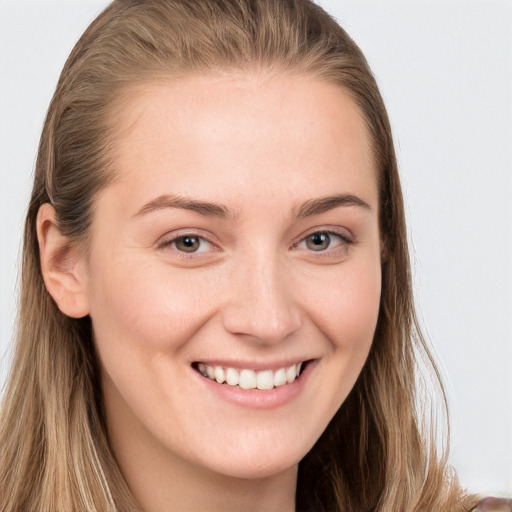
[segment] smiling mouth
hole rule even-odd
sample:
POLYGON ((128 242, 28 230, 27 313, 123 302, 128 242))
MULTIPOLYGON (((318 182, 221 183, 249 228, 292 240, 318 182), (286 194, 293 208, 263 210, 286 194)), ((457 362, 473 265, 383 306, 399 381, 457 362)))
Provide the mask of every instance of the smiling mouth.
POLYGON ((309 361, 304 361, 274 370, 267 370, 257 371, 249 369, 240 369, 231 367, 215 366, 211 366, 201 362, 194 363, 193 367, 206 378, 221 384, 240 389, 247 390, 257 389, 260 390, 269 390, 291 384, 300 377, 309 361))

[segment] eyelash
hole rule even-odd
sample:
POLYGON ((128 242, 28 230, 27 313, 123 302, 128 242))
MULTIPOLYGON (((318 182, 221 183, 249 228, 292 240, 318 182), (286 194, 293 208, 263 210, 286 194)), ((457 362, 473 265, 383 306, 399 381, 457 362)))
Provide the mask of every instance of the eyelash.
POLYGON ((325 250, 315 251, 311 249, 304 249, 313 254, 317 254, 320 257, 337 256, 341 250, 346 251, 349 245, 354 244, 354 240, 344 231, 342 232, 332 229, 319 229, 309 233, 291 247, 297 250, 302 243, 307 244, 308 239, 316 235, 327 235, 330 239, 329 243, 325 250), (333 236, 339 239, 340 244, 331 249, 332 239, 333 236))
MULTIPOLYGON (((298 242, 294 243, 291 248, 302 250, 299 246, 304 243, 307 243, 308 239, 316 235, 326 235, 330 237, 329 245, 323 250, 316 251, 312 249, 305 248, 304 250, 313 254, 317 254, 319 257, 332 255, 335 256, 342 250, 347 250, 348 246, 354 244, 353 239, 343 231, 343 232, 331 229, 319 229, 309 233, 301 238, 298 242), (329 250, 333 236, 340 240, 340 244, 329 250)), ((157 245, 158 249, 172 248, 182 258, 196 258, 211 251, 206 250, 202 251, 194 251, 188 252, 181 250, 176 247, 177 242, 186 240, 188 238, 198 240, 199 243, 204 242, 211 245, 216 252, 221 250, 217 245, 202 234, 191 232, 184 232, 176 235, 164 240, 157 245)))
POLYGON ((180 250, 176 247, 176 242, 183 241, 188 238, 197 240, 201 242, 205 242, 210 245, 216 250, 220 250, 216 244, 203 235, 198 234, 196 233, 190 232, 176 235, 168 239, 165 239, 157 245, 158 249, 165 249, 174 246, 173 250, 177 253, 183 258, 192 258, 197 257, 198 254, 203 254, 208 251, 198 251, 188 252, 180 250))

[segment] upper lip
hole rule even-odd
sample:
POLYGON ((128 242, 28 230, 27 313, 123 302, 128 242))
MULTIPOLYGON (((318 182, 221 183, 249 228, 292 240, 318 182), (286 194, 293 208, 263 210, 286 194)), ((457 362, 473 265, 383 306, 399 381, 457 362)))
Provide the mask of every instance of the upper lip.
POLYGON ((312 357, 306 357, 304 358, 295 358, 285 359, 278 361, 268 361, 268 362, 240 360, 208 359, 203 360, 199 359, 193 363, 195 364, 201 363, 213 367, 218 366, 226 368, 247 369, 256 371, 271 370, 276 370, 289 367, 295 364, 302 363, 315 359, 312 357))

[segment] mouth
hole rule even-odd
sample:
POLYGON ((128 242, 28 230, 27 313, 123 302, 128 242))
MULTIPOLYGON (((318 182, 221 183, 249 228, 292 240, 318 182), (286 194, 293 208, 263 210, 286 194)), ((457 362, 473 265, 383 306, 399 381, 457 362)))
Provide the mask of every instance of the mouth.
POLYGON ((204 377, 219 384, 234 388, 245 390, 269 390, 286 386, 295 382, 302 375, 308 364, 313 360, 308 360, 275 369, 270 369, 256 370, 250 369, 216 365, 212 365, 202 362, 196 362, 191 366, 204 377))

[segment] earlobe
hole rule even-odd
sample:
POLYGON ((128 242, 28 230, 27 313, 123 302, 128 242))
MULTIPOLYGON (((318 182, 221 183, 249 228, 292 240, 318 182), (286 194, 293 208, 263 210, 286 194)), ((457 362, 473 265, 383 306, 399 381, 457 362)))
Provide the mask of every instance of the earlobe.
POLYGON ((83 258, 76 246, 70 244, 69 239, 62 234, 58 225, 55 209, 49 204, 43 204, 38 211, 37 222, 37 234, 39 246, 41 271, 47 289, 61 311, 69 317, 80 318, 89 314, 89 304, 86 285, 86 275, 83 258))

